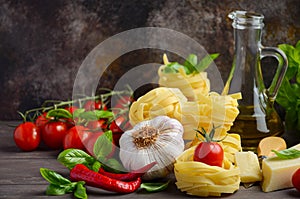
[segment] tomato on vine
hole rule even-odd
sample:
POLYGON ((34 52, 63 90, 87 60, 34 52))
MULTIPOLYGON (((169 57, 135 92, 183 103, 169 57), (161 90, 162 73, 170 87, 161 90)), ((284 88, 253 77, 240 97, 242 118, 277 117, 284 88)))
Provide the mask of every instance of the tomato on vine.
POLYGON ((79 108, 76 106, 68 106, 64 108, 64 109, 68 111, 72 114, 75 113, 73 112, 79 108))
POLYGON ((74 126, 68 130, 63 140, 63 148, 65 149, 74 148, 84 150, 85 148, 84 144, 87 139, 91 136, 91 133, 88 128, 87 128, 83 126, 74 126))
POLYGON ((41 114, 35 119, 35 124, 39 130, 40 132, 42 129, 49 120, 46 116, 47 116, 47 112, 45 112, 41 114))
POLYGON ((59 149, 63 148, 63 141, 68 129, 68 127, 66 123, 61 121, 49 121, 49 122, 45 124, 44 128, 43 128, 41 133, 43 142, 50 148, 53 149, 59 149))
POLYGON ((99 100, 88 100, 84 105, 84 109, 87 111, 96 110, 108 110, 107 106, 99 100))
POLYGON ((39 146, 41 138, 40 137, 40 132, 37 127, 33 122, 24 122, 16 127, 13 134, 14 140, 16 144, 21 150, 26 151, 32 151, 36 149, 39 146))
POLYGON ((202 162, 211 166, 217 166, 222 167, 224 156, 224 152, 222 147, 218 142, 222 140, 215 140, 213 139, 215 131, 215 126, 208 135, 205 130, 205 129, 202 128, 202 132, 198 130, 195 130, 199 133, 204 137, 204 141, 200 142, 197 146, 194 152, 194 156, 193 157, 194 161, 202 162))
POLYGON ((100 131, 98 130, 102 131, 106 130, 108 126, 107 121, 106 119, 100 119, 96 120, 91 120, 87 123, 87 127, 93 131, 100 131))

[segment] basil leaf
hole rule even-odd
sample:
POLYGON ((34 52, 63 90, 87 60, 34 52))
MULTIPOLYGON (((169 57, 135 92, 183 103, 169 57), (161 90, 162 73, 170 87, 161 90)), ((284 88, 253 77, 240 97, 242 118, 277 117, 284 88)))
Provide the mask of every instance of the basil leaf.
POLYGON ((112 151, 112 133, 111 131, 107 131, 102 135, 98 137, 94 145, 93 151, 95 155, 97 158, 97 160, 101 159, 105 159, 112 151))
POLYGON ((50 184, 47 188, 46 191, 46 195, 64 195, 64 194, 73 192, 74 187, 75 186, 71 184, 63 186, 61 185, 50 184))
POLYGON ((170 182, 171 181, 168 181, 164 183, 142 183, 140 187, 140 188, 144 189, 149 192, 157 192, 165 190, 168 186, 170 182))
POLYGON ((104 110, 95 110, 92 112, 94 112, 98 120, 99 119, 110 118, 114 117, 114 116, 113 112, 104 110))
POLYGON ((168 64, 167 65, 165 68, 166 69, 164 70, 169 69, 169 71, 164 71, 165 73, 169 72, 167 73, 175 73, 179 72, 180 67, 181 68, 185 70, 184 71, 187 73, 189 73, 189 71, 186 67, 182 65, 177 62, 172 62, 168 64))
POLYGON ((86 111, 82 113, 79 115, 79 118, 84 119, 89 121, 92 120, 97 120, 98 119, 96 113, 93 111, 86 111))
POLYGON ((50 183, 56 185, 67 185, 71 183, 71 181, 66 178, 65 178, 59 174, 49 169, 45 168, 40 168, 40 173, 45 180, 46 180, 50 183))
POLYGON ((114 173, 121 173, 126 170, 119 161, 113 158, 109 158, 111 159, 105 160, 102 162, 102 167, 107 171, 114 173))
POLYGON ((195 71, 195 66, 197 65, 198 61, 197 56, 194 54, 190 54, 184 63, 184 66, 188 68, 189 73, 186 74, 188 74, 193 73, 191 72, 195 71))
POLYGON ((81 181, 77 182, 76 188, 74 192, 74 196, 77 198, 82 199, 87 199, 88 197, 86 192, 86 188, 84 186, 85 182, 84 181, 81 181))
POLYGON ((101 164, 99 161, 94 161, 91 167, 91 171, 92 170, 96 172, 98 172, 102 165, 101 164))
POLYGON ((86 111, 85 110, 84 108, 79 108, 81 109, 76 109, 73 113, 73 117, 75 118, 79 118, 82 113, 86 111))
POLYGON ((48 112, 46 117, 49 118, 49 117, 62 118, 71 118, 73 117, 71 113, 68 110, 61 108, 57 109, 53 109, 48 112))
POLYGON ((57 160, 62 164, 68 168, 71 169, 77 164, 80 164, 89 165, 90 163, 95 161, 94 158, 82 150, 78 149, 67 149, 63 151, 58 155, 57 160))
POLYGON ((197 72, 201 72, 203 71, 210 66, 210 64, 220 55, 217 53, 213 54, 211 54, 206 56, 202 59, 200 61, 196 66, 195 64, 195 69, 196 67, 197 72))
POLYGON ((291 148, 283 150, 279 151, 273 150, 271 151, 274 152, 277 156, 278 157, 281 159, 292 159, 300 157, 300 150, 298 150, 294 148, 291 148))

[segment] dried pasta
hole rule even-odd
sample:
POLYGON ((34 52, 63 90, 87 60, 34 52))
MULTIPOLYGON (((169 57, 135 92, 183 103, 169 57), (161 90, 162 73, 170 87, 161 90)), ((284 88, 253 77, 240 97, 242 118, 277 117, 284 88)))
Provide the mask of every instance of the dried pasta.
MULTIPOLYGON (((233 193, 239 189, 240 179, 240 172, 239 168, 233 165, 230 159, 232 157, 227 157, 232 153, 226 152, 223 163, 223 167, 211 166, 204 163, 193 161, 193 156, 196 146, 193 146, 182 153, 176 160, 174 167, 174 171, 176 179, 176 184, 177 188, 186 193, 190 195, 203 196, 201 197, 216 196, 221 196, 222 193, 233 193)), ((226 146, 226 143, 223 143, 223 146, 226 146)), ((224 147, 224 152, 226 149, 224 147)))

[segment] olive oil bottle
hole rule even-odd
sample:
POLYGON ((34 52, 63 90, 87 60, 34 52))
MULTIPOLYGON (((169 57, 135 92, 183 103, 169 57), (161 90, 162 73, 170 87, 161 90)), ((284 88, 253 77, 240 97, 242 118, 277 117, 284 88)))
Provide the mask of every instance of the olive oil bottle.
POLYGON ((242 146, 244 150, 256 151, 259 141, 263 138, 269 136, 279 136, 283 134, 284 130, 283 124, 274 107, 274 103, 279 88, 287 68, 287 59, 284 53, 277 48, 271 47, 265 47, 261 45, 261 36, 264 24, 263 23, 263 15, 256 13, 244 11, 235 11, 229 14, 229 16, 233 21, 232 25, 234 30, 235 51, 231 73, 233 74, 230 84, 229 93, 241 92, 242 96, 242 100, 239 101, 239 110, 240 112, 229 132, 241 134, 242 146), (277 69, 270 86, 266 89, 263 79, 260 60, 268 56, 275 57, 278 61, 277 69))

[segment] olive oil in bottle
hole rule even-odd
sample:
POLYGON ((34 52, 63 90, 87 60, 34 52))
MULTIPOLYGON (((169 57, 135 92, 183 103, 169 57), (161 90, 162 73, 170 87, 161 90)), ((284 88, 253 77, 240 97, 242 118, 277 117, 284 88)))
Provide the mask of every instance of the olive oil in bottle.
POLYGON ((242 98, 239 102, 239 110, 240 112, 229 132, 240 134, 243 149, 246 150, 256 151, 259 141, 263 138, 269 136, 280 136, 284 130, 283 125, 273 105, 279 88, 287 68, 287 59, 285 55, 280 49, 272 47, 265 47, 261 45, 261 36, 264 24, 263 23, 263 15, 245 11, 235 11, 229 14, 229 16, 233 21, 232 25, 234 30, 235 51, 231 74, 233 74, 230 84, 229 93, 234 93, 241 92, 242 98), (278 61, 277 69, 270 86, 266 88, 264 83, 260 60, 268 56, 275 57, 278 61))

